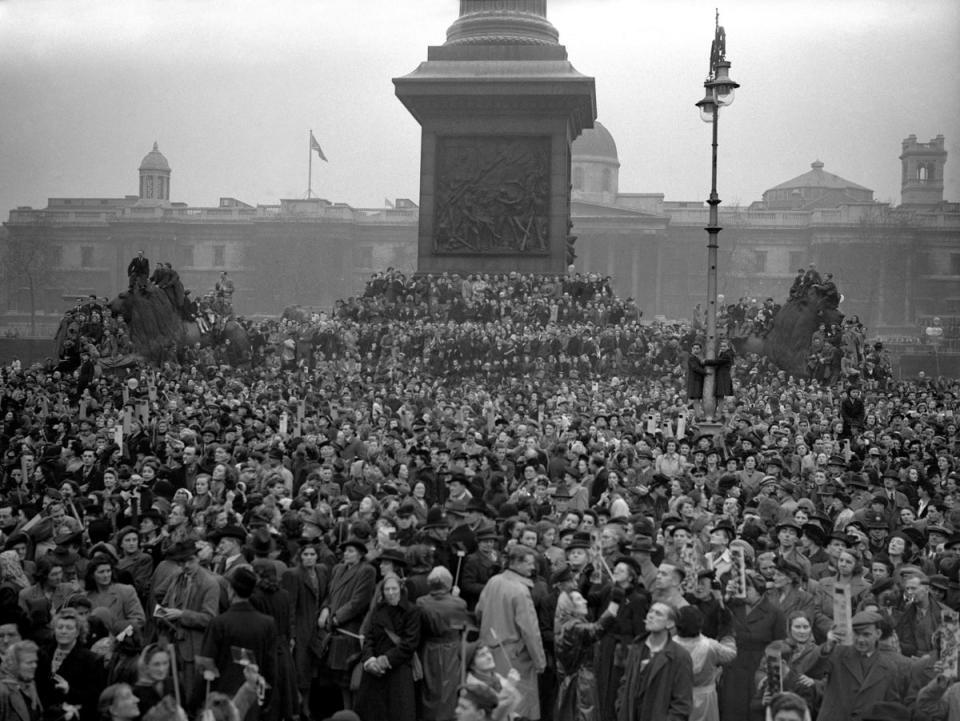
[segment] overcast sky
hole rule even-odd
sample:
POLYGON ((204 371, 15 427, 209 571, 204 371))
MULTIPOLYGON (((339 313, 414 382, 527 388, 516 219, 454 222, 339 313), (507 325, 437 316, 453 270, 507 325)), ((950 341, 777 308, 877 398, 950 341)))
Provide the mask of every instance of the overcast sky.
MULTIPOLYGON (((427 46, 442 44, 460 6, 451 0, 0 0, 0 218, 17 205, 45 206, 47 196, 117 197, 138 192, 137 167, 156 139, 173 168, 172 200, 212 206, 224 195, 253 204, 306 195, 308 131, 312 127, 330 163, 314 162, 314 191, 322 197, 360 207, 382 207, 384 197, 418 199, 420 127, 395 97, 392 78, 412 72, 426 58, 427 46)), ((749 204, 770 187, 809 170, 811 161, 823 160, 826 170, 875 190, 877 200, 900 203, 900 143, 911 132, 924 142, 941 133, 947 140, 946 199, 960 201, 960 2, 945 0, 729 0, 720 7, 732 77, 742 84, 734 104, 721 115, 719 194, 725 204, 749 204)), ((709 192, 710 132, 697 113, 713 33, 714 3, 701 0, 549 0, 548 14, 578 71, 596 77, 598 116, 616 138, 621 164, 620 191, 665 193, 667 200, 703 200, 709 192)))

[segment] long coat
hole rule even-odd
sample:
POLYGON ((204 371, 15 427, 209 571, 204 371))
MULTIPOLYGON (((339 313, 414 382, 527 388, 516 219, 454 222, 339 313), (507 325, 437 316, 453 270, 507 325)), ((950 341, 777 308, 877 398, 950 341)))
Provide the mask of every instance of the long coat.
POLYGON ((491 648, 496 664, 496 671, 505 677, 513 666, 521 676, 517 686, 522 698, 516 710, 516 715, 535 720, 540 718, 538 686, 538 675, 546 669, 546 659, 536 611, 531 593, 533 586, 533 581, 508 569, 490 579, 480 596, 476 608, 476 614, 480 624, 480 642, 491 648))
MULTIPOLYGON (((595 669, 599 714, 599 718, 603 720, 616 718, 616 698, 623 671, 623 665, 629 645, 635 637, 644 633, 645 627, 645 618, 650 605, 648 593, 641 589, 634 589, 628 595, 624 602, 619 605, 618 612, 609 631, 600 638, 597 650, 597 659, 595 669)), ((605 608, 609 598, 604 598, 598 606, 605 608)))
POLYGON ((293 625, 290 598, 287 590, 275 586, 266 588, 261 585, 254 592, 250 600, 255 609, 274 619, 277 631, 275 647, 276 659, 276 681, 266 719, 286 719, 298 714, 298 692, 297 679, 290 648, 290 635, 293 625))
POLYGON ((465 632, 469 619, 466 602, 461 598, 453 596, 449 593, 432 592, 417 599, 416 606, 421 610, 421 626, 423 681, 421 692, 421 718, 427 721, 447 721, 454 718, 459 695, 458 691, 461 675, 461 634, 465 632))
POLYGON ((687 378, 687 398, 692 399, 701 399, 703 396, 705 369, 702 360, 691 353, 688 357, 687 378))
POLYGON ((617 700, 617 721, 687 721, 692 709, 693 676, 691 656, 673 640, 669 641, 660 653, 649 659, 649 651, 643 638, 636 638, 627 655, 626 665, 617 700), (642 669, 643 662, 648 660, 646 669, 642 669))
POLYGON ((403 600, 399 606, 391 606, 385 602, 378 605, 372 614, 369 634, 365 638, 361 657, 363 662, 372 657, 385 656, 391 668, 382 676, 376 676, 364 671, 356 698, 356 713, 365 721, 415 721, 417 714, 416 696, 411 663, 420 641, 421 623, 420 609, 403 600), (390 638, 387 629, 394 635, 399 643, 390 638))
POLYGON ((725 669, 721 679, 720 692, 720 717, 724 719, 737 719, 745 721, 751 718, 750 705, 755 676, 763 658, 766 646, 772 641, 784 638, 786 632, 784 616, 767 598, 763 598, 754 608, 750 609, 743 603, 731 604, 732 622, 737 644, 737 657, 725 669))
MULTIPOLYGON (((334 567, 331 578, 329 595, 323 607, 328 609, 331 623, 335 616, 337 626, 355 634, 359 633, 361 625, 369 608, 376 584, 376 571, 369 563, 362 562, 350 565, 342 563, 334 567)), ((350 671, 349 667, 354 655, 359 654, 360 648, 353 638, 339 633, 332 633, 329 639, 329 652, 326 661, 332 671, 350 671)))
POLYGON ((897 654, 887 651, 875 651, 871 666, 865 677, 862 672, 860 655, 853 646, 836 646, 828 656, 821 655, 806 674, 815 679, 827 675, 821 709, 816 721, 848 721, 859 718, 874 704, 883 701, 905 702, 908 680, 902 666, 902 660, 897 654))
POLYGON ((215 575, 201 566, 190 580, 185 577, 175 579, 164 597, 163 607, 180 608, 183 612, 176 624, 177 653, 181 661, 193 662, 196 655, 201 653, 204 636, 209 623, 219 614, 220 584, 215 575))
POLYGON ((327 568, 318 564, 316 571, 317 584, 316 588, 307 580, 308 569, 298 566, 286 571, 280 581, 290 596, 291 611, 293 618, 292 638, 295 642, 293 655, 297 676, 297 683, 301 691, 309 689, 314 673, 314 667, 319 661, 321 648, 317 625, 320 607, 328 592, 329 580, 327 568))
POLYGON ((276 645, 278 638, 276 623, 273 618, 257 611, 248 600, 241 600, 234 603, 223 613, 212 620, 207 628, 203 643, 203 655, 212 659, 220 675, 213 683, 211 689, 231 696, 237 692, 244 683, 243 667, 234 661, 232 646, 251 651, 255 662, 270 688, 276 688, 276 645))

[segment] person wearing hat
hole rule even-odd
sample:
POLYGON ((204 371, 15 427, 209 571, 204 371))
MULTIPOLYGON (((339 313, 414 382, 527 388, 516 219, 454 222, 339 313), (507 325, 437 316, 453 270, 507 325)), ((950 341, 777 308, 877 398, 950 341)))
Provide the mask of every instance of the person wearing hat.
POLYGON ((464 558, 459 582, 460 594, 467 604, 468 610, 473 611, 483 589, 488 581, 501 570, 500 555, 498 548, 499 535, 494 524, 490 522, 482 525, 475 533, 477 548, 464 558))
POLYGON ((278 636, 276 622, 273 617, 257 611, 249 601, 259 581, 255 572, 250 567, 238 567, 231 576, 229 588, 230 605, 228 609, 210 621, 203 640, 202 655, 213 660, 213 664, 221 673, 211 684, 211 689, 232 696, 245 684, 244 666, 236 662, 233 648, 245 649, 249 654, 249 661, 257 666, 269 689, 277 689, 277 660, 276 645, 278 636))
POLYGON ((632 544, 627 550, 630 556, 638 563, 640 579, 645 589, 652 589, 658 573, 658 565, 653 562, 653 556, 659 549, 649 535, 637 535, 632 544))
POLYGON ((829 537, 823 526, 815 522, 808 522, 801 526, 800 550, 810 563, 809 575, 813 580, 830 573, 831 558, 826 550, 826 546, 829 541, 829 537))
POLYGON ((353 634, 359 634, 362 622, 371 605, 376 585, 376 569, 366 561, 367 545, 357 537, 348 537, 340 546, 342 561, 333 568, 330 581, 330 593, 321 606, 318 623, 324 634, 329 636, 328 649, 325 660, 327 668, 333 671, 345 702, 350 702, 349 676, 350 666, 361 647, 356 638, 336 631, 342 629, 353 634))
POLYGON ((209 537, 217 544, 216 549, 217 559, 215 563, 215 569, 217 574, 229 580, 237 568, 251 566, 242 552, 247 539, 247 532, 238 525, 229 524, 224 527, 213 532, 209 537))
POLYGON ((809 576, 811 569, 811 561, 801 552, 799 544, 802 528, 792 517, 788 517, 775 526, 778 556, 802 568, 805 575, 809 576))
POLYGON ((160 603, 160 609, 154 612, 161 633, 169 635, 176 647, 178 662, 183 664, 181 676, 183 687, 183 700, 191 707, 200 700, 198 696, 203 682, 195 664, 195 657, 202 654, 203 639, 207 626, 220 612, 221 584, 216 575, 201 566, 195 541, 181 540, 169 546, 165 555, 165 560, 175 565, 177 572, 160 603))
POLYGON ((826 678, 821 709, 817 721, 845 721, 868 718, 867 713, 874 705, 883 702, 899 702, 906 699, 909 687, 908 672, 897 655, 878 651, 883 616, 873 611, 861 611, 852 617, 853 645, 839 645, 840 637, 832 630, 827 633, 827 639, 820 647, 819 657, 807 672, 807 676, 814 679, 826 678))

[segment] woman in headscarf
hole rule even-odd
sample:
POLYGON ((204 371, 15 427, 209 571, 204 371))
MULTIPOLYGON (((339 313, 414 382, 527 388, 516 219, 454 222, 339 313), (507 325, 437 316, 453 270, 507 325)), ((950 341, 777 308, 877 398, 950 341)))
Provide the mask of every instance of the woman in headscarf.
POLYGON ((427 721, 449 721, 454 718, 458 697, 458 688, 461 681, 461 640, 469 622, 466 602, 461 597, 451 595, 453 579, 449 570, 443 567, 435 567, 427 577, 430 593, 417 599, 416 604, 421 611, 423 685, 421 689, 421 718, 427 721))
POLYGON ((277 636, 275 645, 276 653, 276 673, 272 698, 266 717, 267 721, 275 721, 290 718, 298 713, 296 675, 290 650, 290 640, 293 627, 293 623, 290 613, 291 606, 289 593, 278 584, 275 564, 269 558, 258 558, 253 561, 253 568, 258 577, 257 586, 250 600, 251 605, 260 612, 273 618, 276 622, 277 636))
POLYGON ((397 576, 389 576, 384 580, 383 591, 384 599, 376 608, 371 619, 369 635, 365 636, 361 657, 364 670, 357 695, 356 713, 366 721, 415 721, 417 717, 414 671, 414 658, 421 636, 421 612, 406 600, 404 586, 397 576))
POLYGON ((611 591, 609 604, 597 622, 589 622, 588 617, 589 611, 586 599, 576 590, 563 592, 558 599, 554 627, 554 634, 558 675, 561 679, 554 717, 556 721, 602 721, 597 702, 597 686, 594 671, 594 659, 597 640, 611 628, 626 595, 624 589, 616 586, 611 591))
POLYGON ((9 597, 12 606, 16 606, 20 592, 27 588, 31 585, 21 563, 19 553, 15 550, 8 550, 0 553, 0 602, 6 603, 9 597))

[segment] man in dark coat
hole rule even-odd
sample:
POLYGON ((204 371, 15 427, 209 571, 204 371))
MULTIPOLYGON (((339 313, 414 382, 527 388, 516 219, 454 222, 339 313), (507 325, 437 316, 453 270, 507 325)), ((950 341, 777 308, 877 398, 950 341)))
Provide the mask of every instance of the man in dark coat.
POLYGON ((828 639, 820 648, 818 659, 806 674, 814 679, 826 677, 823 701, 817 721, 847 721, 854 718, 867 718, 864 712, 876 703, 884 701, 903 701, 906 695, 908 684, 901 657, 897 654, 876 648, 881 634, 879 625, 883 619, 877 612, 865 611, 855 615, 852 620, 854 643, 850 646, 840 646, 833 632, 828 633, 828 639))
POLYGON ((480 530, 476 536, 477 550, 467 556, 464 560, 459 583, 461 597, 466 601, 470 610, 474 608, 487 581, 495 575, 500 572, 501 568, 496 547, 498 536, 496 528, 491 526, 480 530))
MULTIPOLYGON (((278 635, 274 619, 255 610, 249 600, 257 585, 257 576, 250 567, 240 567, 231 575, 230 590, 231 605, 225 612, 211 621, 204 638, 202 655, 212 659, 221 675, 212 683, 212 689, 233 696, 245 682, 244 669, 234 654, 234 648, 246 650, 252 656, 246 660, 257 665, 269 688, 274 688, 276 681, 276 646, 278 635)), ((255 706, 247 716, 248 720, 257 709, 255 706)))
POLYGON ((140 250, 135 258, 130 261, 127 271, 129 282, 129 289, 139 288, 142 289, 146 287, 150 273, 149 261, 145 258, 142 250, 140 250))
POLYGON ((644 721, 651 718, 660 721, 687 721, 693 708, 693 674, 692 661, 688 652, 671 639, 670 633, 676 623, 676 610, 670 605, 658 602, 652 605, 645 621, 647 634, 634 640, 629 650, 617 702, 617 721, 644 721))
POLYGON ((701 402, 703 397, 704 385, 704 379, 706 372, 703 361, 702 354, 702 345, 698 342, 694 342, 688 355, 687 366, 687 398, 693 402, 698 418, 702 413, 701 402))

